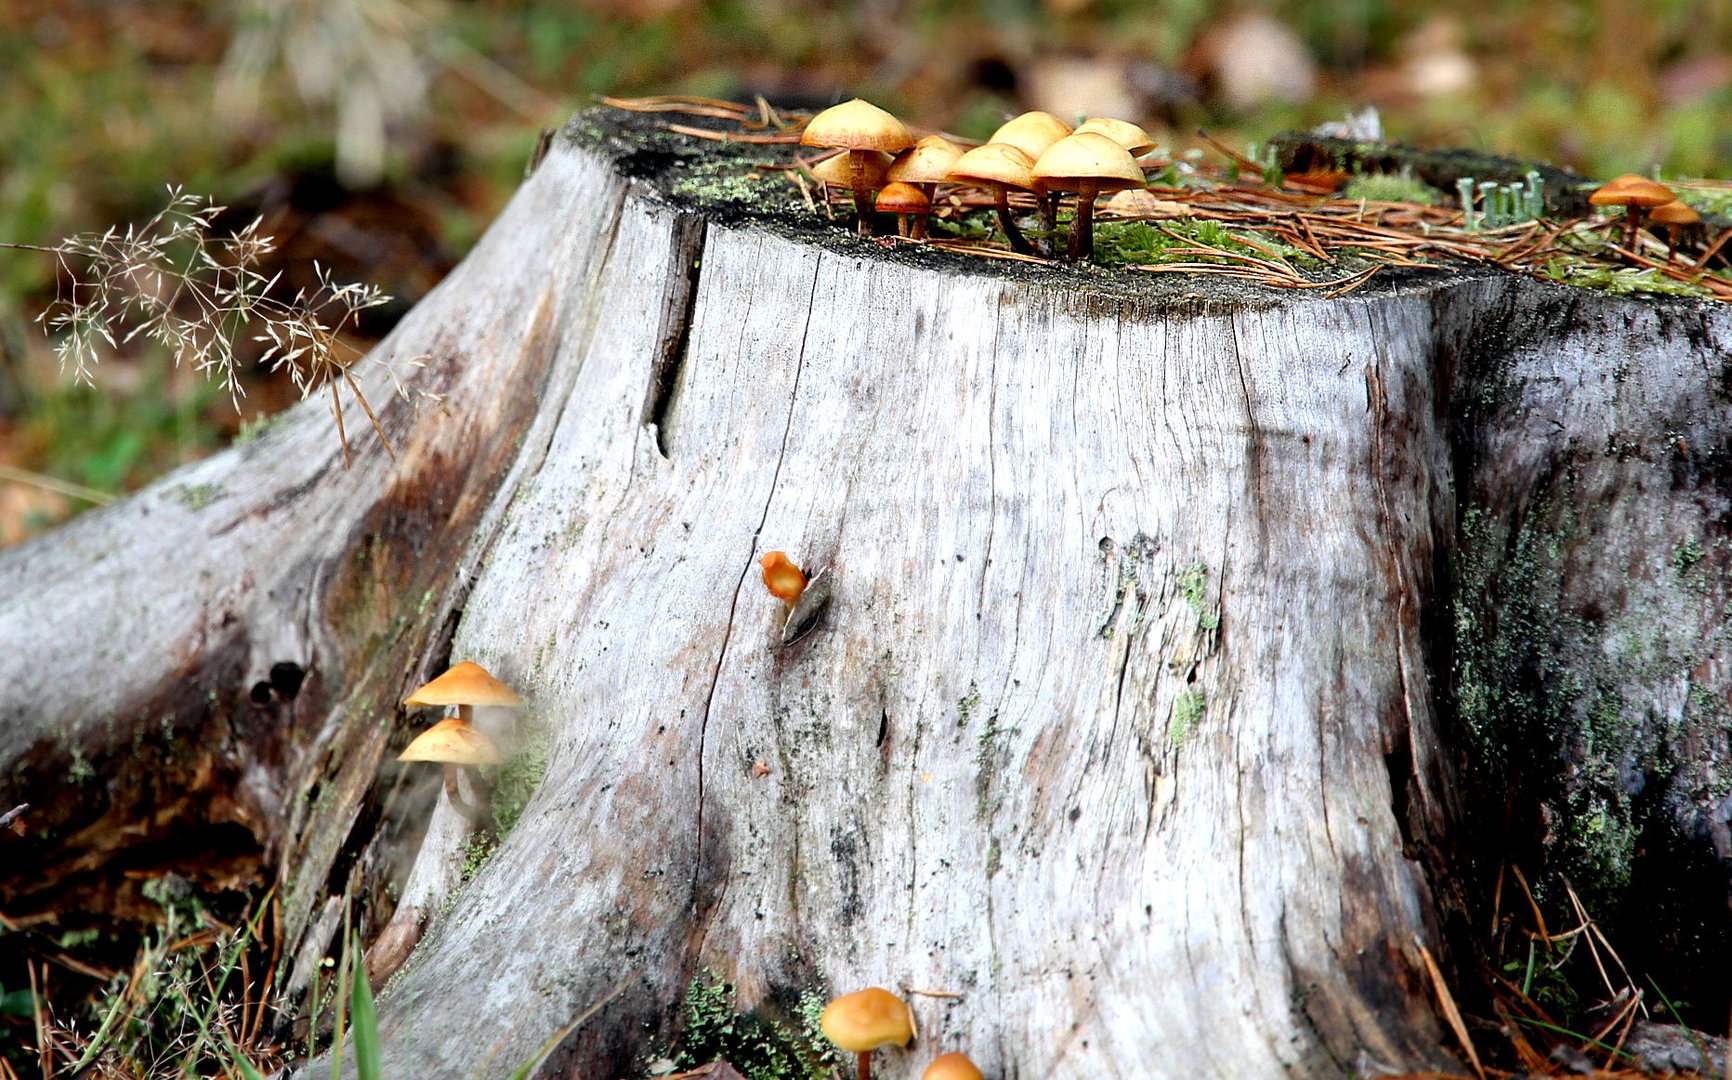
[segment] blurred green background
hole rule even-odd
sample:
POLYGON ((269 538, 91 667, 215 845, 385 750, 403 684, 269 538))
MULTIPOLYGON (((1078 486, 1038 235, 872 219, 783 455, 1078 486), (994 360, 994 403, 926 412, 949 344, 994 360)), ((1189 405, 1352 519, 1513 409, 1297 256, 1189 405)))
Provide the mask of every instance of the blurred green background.
MULTIPOLYGON (((1387 136, 1411 143, 1460 145, 1530 156, 1596 175, 1657 170, 1668 176, 1723 176, 1732 157, 1732 4, 1601 0, 1543 5, 1503 0, 1425 6, 1382 0, 1216 4, 1192 0, 885 0, 842 6, 803 0, 234 0, 0 0, 0 241, 48 245, 77 233, 140 221, 162 206, 169 183, 216 198, 235 227, 258 215, 281 245, 272 264, 290 289, 310 281, 314 259, 343 279, 377 283, 398 299, 362 325, 360 348, 440 279, 508 199, 542 128, 556 125, 595 94, 681 93, 814 106, 861 94, 918 123, 978 137, 1023 108, 1116 115, 1171 132, 1180 145, 1199 124, 1236 142, 1337 118, 1363 103, 1380 107, 1387 136)), ((54 479, 116 494, 225 443, 294 398, 286 382, 249 369, 240 404, 150 348, 128 347, 99 368, 95 388, 72 386, 35 319, 63 285, 48 255, 0 249, 0 471, 0 543, 11 543, 92 504, 48 488, 54 479)))

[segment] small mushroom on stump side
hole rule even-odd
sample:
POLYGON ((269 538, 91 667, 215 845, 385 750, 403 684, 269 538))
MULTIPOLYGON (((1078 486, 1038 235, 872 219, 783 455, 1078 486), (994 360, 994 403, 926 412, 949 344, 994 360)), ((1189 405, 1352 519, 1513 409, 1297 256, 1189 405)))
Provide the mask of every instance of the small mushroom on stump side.
POLYGON ((1075 263, 1092 255, 1094 205, 1099 194, 1147 186, 1142 171, 1126 149, 1105 136, 1091 132, 1072 135, 1054 144, 1035 165, 1032 175, 1036 185, 1052 192, 1076 192, 1077 212, 1072 223, 1066 260, 1075 263))
POLYGON ((875 152, 895 153, 913 145, 914 140, 903 123, 889 113, 861 99, 855 99, 822 111, 809 121, 801 136, 802 145, 845 149, 848 153, 860 236, 871 236, 873 229, 871 189, 865 180, 865 156, 875 152))
POLYGON ((457 706, 461 720, 472 723, 474 706, 517 708, 523 703, 516 693, 493 677, 484 667, 472 661, 462 661, 417 690, 402 703, 406 706, 457 706))
POLYGON ((491 788, 478 772, 479 766, 494 766, 502 763, 502 758, 492 740, 461 717, 450 717, 440 721, 410 743, 399 756, 398 761, 436 762, 443 765, 445 792, 455 810, 477 827, 490 830, 494 828, 491 806, 491 788), (477 793, 477 804, 471 805, 461 794, 458 777, 460 769, 468 772, 471 785, 477 793))
POLYGON ((765 585, 771 593, 783 602, 786 612, 782 627, 781 644, 790 645, 815 627, 830 599, 834 576, 829 570, 820 570, 809 578, 782 551, 771 551, 759 560, 765 585))
POLYGON ((807 576, 782 551, 771 551, 759 560, 765 585, 772 594, 782 601, 788 611, 792 611, 807 585, 807 576))
POLYGON ((922 1073, 922 1080, 984 1080, 983 1074, 965 1054, 958 1052, 951 1052, 942 1055, 932 1061, 922 1073))
POLYGON ((984 187, 994 192, 1000 224, 1012 249, 1024 255, 1035 255, 1034 249, 1018 228, 1011 213, 1008 201, 1008 188, 1013 187, 1034 191, 1032 171, 1034 162, 1026 152, 1009 144, 989 143, 964 153, 951 168, 949 178, 952 182, 984 187))
POLYGON ((906 1046, 914 1034, 912 1014, 907 1004, 889 991, 874 987, 838 997, 830 1002, 820 1015, 820 1027, 825 1037, 841 1049, 858 1055, 858 1080, 871 1080, 871 1052, 885 1045, 906 1046))
POLYGON ((1625 207, 1624 246, 1633 246, 1642 209, 1651 209, 1677 199, 1676 194, 1664 186, 1635 174, 1624 174, 1604 184, 1590 195, 1589 204, 1600 207, 1617 205, 1625 207))

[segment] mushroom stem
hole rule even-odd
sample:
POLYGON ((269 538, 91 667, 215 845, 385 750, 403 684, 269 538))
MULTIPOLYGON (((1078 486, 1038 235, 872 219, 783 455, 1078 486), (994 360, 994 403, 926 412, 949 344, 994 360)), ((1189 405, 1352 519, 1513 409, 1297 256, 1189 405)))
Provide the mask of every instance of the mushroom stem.
POLYGON ((864 173, 867 151, 849 150, 851 183, 853 189, 858 220, 857 226, 858 234, 863 237, 869 237, 875 233, 871 198, 864 173))
MULTIPOLYGON (((910 236, 914 239, 926 239, 929 218, 931 213, 930 207, 928 213, 914 216, 910 236)), ((928 197, 929 204, 935 199, 937 184, 933 183, 921 183, 917 185, 928 197)))
POLYGON ((472 824, 480 828, 492 829, 494 824, 490 806, 491 798, 491 789, 477 772, 467 769, 471 783, 478 793, 477 805, 469 803, 461 794, 458 776, 460 766, 448 763, 444 767, 444 785, 447 796, 455 810, 472 824))
POLYGON ((1072 224, 1067 249, 1067 259, 1072 263, 1088 258, 1092 252, 1094 206, 1099 193, 1098 184, 1084 181, 1077 194, 1077 212, 1072 224))
POLYGON ((473 706, 468 704, 460 704, 458 707, 459 718, 465 723, 473 723, 473 706))
POLYGON ((1640 207, 1633 202, 1626 204, 1624 238, 1624 247, 1633 249, 1639 224, 1640 207))
POLYGON ((863 1051, 858 1054, 858 1080, 870 1080, 871 1076, 871 1061, 872 1051, 863 1051))
POLYGON ((1050 258, 1054 252, 1057 223, 1057 213, 1061 196, 1057 191, 1037 194, 1039 206, 1039 224, 1045 238, 1043 242, 1043 254, 1050 258))
POLYGON ((1017 227, 1009 208, 1008 189, 1004 184, 993 185, 996 191, 996 208, 1001 226, 1013 250, 1023 255, 1035 255, 1034 249, 1017 227))

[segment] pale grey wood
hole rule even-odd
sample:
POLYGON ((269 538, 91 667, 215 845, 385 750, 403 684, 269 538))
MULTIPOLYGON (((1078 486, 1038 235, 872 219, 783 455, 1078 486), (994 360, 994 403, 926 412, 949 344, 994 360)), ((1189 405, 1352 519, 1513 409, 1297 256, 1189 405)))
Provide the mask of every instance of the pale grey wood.
MULTIPOLYGON (((549 778, 515 831, 427 942, 384 1009, 394 1059, 468 1068, 476 1045, 515 1061, 632 967, 644 979, 603 1030, 566 1052, 575 1069, 626 1070, 631 1020, 656 1021, 698 967, 726 971, 753 1000, 775 985, 900 984, 961 990, 955 1004, 920 1003, 929 1046, 965 1046, 995 1075, 1323 1075, 1443 1060, 1439 1033, 1420 994, 1416 938, 1435 942, 1430 889, 1402 850, 1383 754, 1392 743, 1436 744, 1414 635, 1434 531, 1450 527, 1424 357, 1431 309, 1424 294, 1246 308, 1229 315, 1171 318, 1155 306, 924 272, 711 225, 664 457, 632 413, 654 358, 648 321, 604 320, 540 471, 527 481, 470 597, 454 648, 515 682, 558 731, 549 778), (781 607, 757 582, 755 558, 775 547, 838 576, 825 626, 789 651, 774 648, 781 607), (1207 708, 1183 746, 1168 735, 1176 701, 1194 689, 1207 708), (1368 422, 1368 378, 1402 411, 1382 429, 1368 422), (481 958, 489 973, 481 997, 448 995, 481 958), (1207 593, 1195 607, 1180 593, 1180 576, 1202 570, 1207 593), (1379 482, 1386 454, 1417 467, 1405 481, 1379 482)), ((638 258, 630 208, 618 242, 624 263, 661 265, 660 249, 638 258)), ((1422 817, 1439 819, 1443 797, 1429 774, 1422 817)), ((634 280, 618 306, 659 286, 634 280)))
MULTIPOLYGON (((882 1059, 881 1076, 915 1076, 932 1053, 965 1048, 992 1076, 1347 1076, 1452 1063, 1418 956, 1468 909, 1451 861, 1460 825, 1447 566, 1464 483, 1521 498, 1544 455, 1580 455, 1609 407, 1632 409, 1650 439, 1685 398, 1701 445, 1725 439, 1724 310, 1647 308, 1504 278, 1465 276, 1348 295, 1165 299, 1075 277, 1024 279, 898 263, 851 239, 819 246, 756 227, 699 220, 619 176, 598 146, 562 138, 473 257, 405 323, 387 349, 432 357, 412 385, 443 391, 449 412, 392 412, 406 462, 393 471, 375 449, 342 472, 316 406, 267 436, 25 550, 0 556, 0 653, 29 690, 0 738, 8 770, 64 761, 130 701, 105 673, 145 670, 142 701, 173 700, 158 683, 222 667, 237 694, 272 660, 312 654, 320 681, 295 707, 292 761, 256 765, 271 796, 237 800, 281 861, 300 955, 316 956, 355 882, 330 873, 345 844, 382 875, 388 838, 349 837, 407 692, 445 653, 438 627, 458 618, 450 657, 477 659, 525 694, 524 724, 549 732, 550 770, 521 820, 476 878, 450 892, 462 832, 433 821, 409 881, 427 936, 379 1001, 390 1075, 504 1075, 630 974, 629 989, 561 1044, 548 1075, 630 1076, 704 968, 736 980, 748 1007, 776 992, 895 985, 955 990, 958 998, 916 998, 921 1044, 882 1059), (756 559, 773 548, 834 575, 834 600, 812 636, 779 648, 782 608, 759 583, 756 559), (1603 350, 1629 350, 1661 337, 1677 375, 1575 395, 1603 350), (114 614, 64 613, 55 597, 97 577, 111 596, 141 589, 137 567, 174 555, 181 568, 114 614), (125 647, 102 658, 40 647, 88 624, 125 647), (226 612, 245 640, 217 666, 210 629, 226 612), (173 491, 208 476, 226 493, 195 513, 173 491), (384 514, 391 575, 363 574, 384 514), (181 583, 233 580, 238 592, 220 605, 181 583), (445 531, 422 543, 406 530, 444 514, 445 531), (434 468, 466 476, 457 491, 434 484, 434 468)), ((1658 499, 1651 549, 1716 520, 1709 497, 1698 512, 1658 499)), ((1707 603, 1677 631, 1696 662, 1717 662, 1726 648, 1707 603)), ((232 729, 238 712, 212 707, 182 727, 232 729)), ((125 776, 121 724, 100 751, 125 776)), ((1681 653, 1642 687, 1675 681, 1681 653)))

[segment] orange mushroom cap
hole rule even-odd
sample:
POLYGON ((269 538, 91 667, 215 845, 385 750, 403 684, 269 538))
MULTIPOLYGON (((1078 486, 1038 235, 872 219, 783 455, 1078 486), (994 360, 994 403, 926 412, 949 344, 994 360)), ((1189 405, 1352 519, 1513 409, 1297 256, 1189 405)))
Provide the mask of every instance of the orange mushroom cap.
POLYGON ((1648 220, 1656 223, 1675 226, 1695 224, 1700 222, 1700 216, 1692 207, 1680 200, 1674 200, 1651 209, 1648 220))
MULTIPOLYGON (((811 167, 812 175, 822 182, 844 188, 852 185, 851 154, 844 152, 826 159, 811 167)), ((892 160, 889 155, 879 152, 869 152, 861 158, 863 176, 867 187, 876 189, 883 186, 892 160)))
POLYGON ((484 667, 472 661, 462 661, 420 688, 403 702, 408 706, 462 705, 475 706, 518 707, 523 703, 516 693, 493 677, 484 667))
POLYGON ((1147 153, 1158 145, 1151 135, 1140 126, 1127 121, 1106 117, 1096 117, 1085 120, 1072 134, 1089 133, 1100 134, 1126 148, 1134 157, 1147 153))
POLYGON ((922 1074, 922 1080, 985 1080, 982 1072, 965 1054, 958 1052, 951 1052, 942 1055, 931 1062, 922 1074))
POLYGON ((1589 203, 1596 206, 1624 205, 1628 207, 1650 209, 1678 199, 1676 194, 1664 186, 1635 174, 1624 174, 1606 183, 1590 195, 1589 203))
POLYGON ((1109 192, 1145 186, 1144 175, 1128 150, 1104 135, 1091 131, 1069 136, 1057 142, 1043 154, 1032 171, 1037 186, 1053 191, 1077 191, 1088 185, 1098 191, 1109 192))
POLYGON ((807 577, 782 551, 771 551, 759 560, 765 585, 773 595, 790 605, 796 602, 806 587, 807 577))
POLYGON ((953 182, 965 184, 986 184, 1033 189, 1032 169, 1035 161, 1024 151, 1014 145, 1002 143, 989 143, 964 153, 952 166, 948 178, 953 182))
POLYGON ((887 990, 874 987, 838 997, 829 1003, 820 1016, 820 1029, 829 1040, 843 1050, 858 1053, 866 1053, 886 1045, 906 1045, 913 1036, 912 1014, 905 1002, 887 990))
POLYGON ((886 213, 915 214, 926 214, 930 208, 930 200, 926 193, 913 183, 900 181, 892 181, 881 190, 876 201, 876 209, 886 213))
POLYGON ((937 184, 947 179, 950 168, 963 153, 962 149, 940 135, 931 135, 921 139, 910 149, 899 154, 888 170, 889 180, 920 184, 937 184))
POLYGON ((904 124, 890 113, 861 99, 854 99, 822 111, 812 118, 802 132, 801 144, 811 146, 835 147, 858 151, 871 150, 895 152, 911 147, 915 142, 904 124))
POLYGON ((1049 112, 1036 110, 1021 114, 1002 125, 993 133, 988 142, 1015 146, 1027 154, 1032 160, 1037 159, 1054 143, 1072 133, 1071 127, 1049 112))
POLYGON ((419 761, 468 766, 501 764, 503 760, 494 742, 472 724, 457 717, 450 717, 440 721, 414 739, 399 755, 398 761, 419 761))

